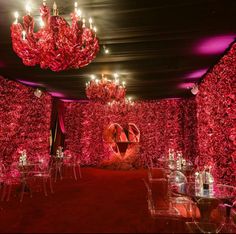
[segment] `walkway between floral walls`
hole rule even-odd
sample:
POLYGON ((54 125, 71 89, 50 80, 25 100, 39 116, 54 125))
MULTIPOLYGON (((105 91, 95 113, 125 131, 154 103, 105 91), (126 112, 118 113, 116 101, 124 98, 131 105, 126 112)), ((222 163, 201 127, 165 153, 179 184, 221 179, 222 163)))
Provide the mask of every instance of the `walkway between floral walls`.
MULTIPOLYGON (((17 233, 22 233, 26 232, 31 233, 106 233, 146 233, 152 231, 152 221, 147 211, 146 191, 142 179, 146 177, 147 170, 121 171, 104 170, 92 168, 82 168, 83 178, 76 182, 71 179, 65 179, 56 183, 54 187, 55 193, 46 197, 42 194, 34 194, 32 198, 25 196, 21 204, 17 198, 14 198, 7 203, 1 203, 0 220, 0 233, 6 233, 10 232, 17 233)), ((168 233, 177 232, 181 233, 186 232, 185 227, 183 222, 159 219, 155 228, 156 233, 164 232, 168 233)))

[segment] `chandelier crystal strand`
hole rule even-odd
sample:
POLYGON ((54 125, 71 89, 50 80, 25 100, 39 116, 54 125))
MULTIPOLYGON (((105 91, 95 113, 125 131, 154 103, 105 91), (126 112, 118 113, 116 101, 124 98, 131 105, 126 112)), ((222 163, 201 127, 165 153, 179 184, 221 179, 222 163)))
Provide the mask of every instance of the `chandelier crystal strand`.
POLYGON ((89 22, 91 24, 87 28, 84 20, 81 16, 82 14, 76 2, 74 6, 74 10, 71 14, 72 25, 70 26, 66 20, 60 16, 56 3, 53 4, 53 15, 50 14, 50 10, 47 5, 45 0, 44 0, 40 10, 41 19, 40 24, 41 28, 36 32, 34 32, 34 20, 31 14, 31 8, 29 4, 27 4, 26 9, 27 15, 23 16, 23 25, 18 21, 19 16, 18 12, 15 12, 15 20, 11 27, 11 33, 13 48, 15 52, 22 60, 25 65, 32 66, 39 64, 42 69, 50 69, 53 71, 63 71, 61 70, 80 68, 86 66, 94 60, 99 50, 99 43, 96 34, 97 29, 93 24, 92 18, 89 22))
POLYGON ((121 86, 116 76, 114 80, 107 79, 103 73, 101 79, 97 79, 93 74, 91 77, 91 81, 86 84, 86 94, 88 99, 96 101, 106 102, 110 102, 115 101, 120 102, 125 100, 126 92, 125 84, 124 82, 121 86))

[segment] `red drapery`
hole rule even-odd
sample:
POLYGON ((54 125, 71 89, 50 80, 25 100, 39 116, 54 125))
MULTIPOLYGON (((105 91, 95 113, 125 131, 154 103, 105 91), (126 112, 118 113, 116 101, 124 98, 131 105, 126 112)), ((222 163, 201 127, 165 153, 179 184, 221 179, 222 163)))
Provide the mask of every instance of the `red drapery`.
POLYGON ((65 137, 64 113, 65 114, 64 104, 63 102, 56 98, 54 98, 53 101, 52 108, 51 127, 51 138, 52 136, 51 143, 51 154, 55 154, 58 147, 58 146, 62 146, 64 149, 65 137))

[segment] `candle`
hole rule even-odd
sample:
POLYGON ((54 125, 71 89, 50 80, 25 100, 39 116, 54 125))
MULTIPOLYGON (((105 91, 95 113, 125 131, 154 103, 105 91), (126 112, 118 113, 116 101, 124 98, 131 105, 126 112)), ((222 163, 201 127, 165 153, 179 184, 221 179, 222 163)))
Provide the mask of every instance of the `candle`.
POLYGON ((26 31, 24 29, 22 32, 22 39, 25 40, 26 38, 26 31))
POLYGON ((85 25, 86 21, 84 17, 82 21, 83 21, 83 23, 82 27, 85 28, 87 26, 85 25))
POLYGON ((26 7, 26 11, 29 16, 31 12, 31 7, 29 3, 27 3, 25 9, 26 7))
POLYGON ((93 21, 91 17, 89 19, 90 29, 94 28, 92 26, 93 21))
POLYGON ((14 14, 15 18, 15 20, 14 24, 17 24, 18 22, 19 14, 20 13, 16 12, 14 14))

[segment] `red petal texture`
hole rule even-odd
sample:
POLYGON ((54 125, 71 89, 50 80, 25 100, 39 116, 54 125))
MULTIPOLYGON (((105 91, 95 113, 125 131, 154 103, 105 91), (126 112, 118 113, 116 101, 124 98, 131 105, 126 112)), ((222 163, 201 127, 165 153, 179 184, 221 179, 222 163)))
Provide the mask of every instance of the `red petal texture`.
POLYGON ((34 94, 34 89, 22 85, 14 81, 10 81, 0 77, 0 121, 1 125, 0 130, 0 160, 2 160, 9 165, 13 162, 19 162, 20 151, 26 148, 27 156, 30 160, 38 160, 38 157, 43 158, 49 158, 49 143, 50 129, 51 107, 51 96, 45 93, 38 99, 34 94))
POLYGON ((137 166, 141 166, 145 167, 150 164, 150 159, 154 160, 154 164, 158 165, 157 158, 168 152, 170 146, 176 150, 182 150, 187 158, 195 159, 196 155, 196 141, 194 137, 196 136, 196 116, 195 101, 192 99, 187 100, 169 99, 171 100, 151 101, 136 102, 128 111, 125 106, 119 106, 116 112, 113 107, 98 102, 84 103, 75 102, 69 103, 65 103, 66 106, 65 125, 67 133, 66 136, 66 148, 80 155, 82 164, 95 166, 99 165, 105 160, 107 160, 113 156, 112 150, 107 140, 109 141, 105 129, 113 123, 117 123, 122 126, 125 126, 129 123, 134 123, 140 131, 140 135, 139 152, 136 161, 137 166))
POLYGON ((41 6, 40 11, 45 26, 35 33, 34 32, 34 21, 32 17, 28 15, 23 17, 23 26, 19 23, 11 25, 11 33, 13 48, 15 52, 22 60, 25 65, 32 66, 39 64, 42 69, 50 69, 57 72, 62 70, 80 68, 85 66, 92 62, 96 56, 99 50, 99 43, 94 32, 88 28, 83 28, 81 20, 75 13, 71 13, 72 22, 72 26, 69 25, 65 19, 59 16, 50 16, 50 11, 47 6, 41 6), (26 32, 26 38, 24 41, 21 34, 24 29, 26 32))
POLYGON ((196 97, 197 105, 198 127, 199 161, 199 166, 210 163, 214 164, 214 176, 220 181, 225 183, 226 182, 230 184, 236 185, 236 166, 235 162, 236 148, 236 75, 236 45, 235 43, 224 57, 208 72, 203 81, 199 86, 199 92, 196 97))

